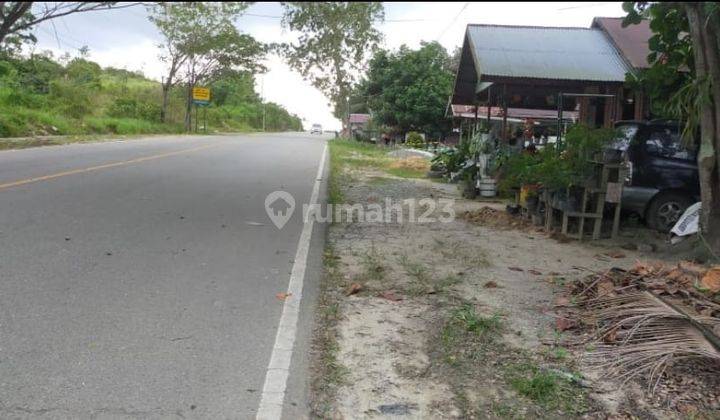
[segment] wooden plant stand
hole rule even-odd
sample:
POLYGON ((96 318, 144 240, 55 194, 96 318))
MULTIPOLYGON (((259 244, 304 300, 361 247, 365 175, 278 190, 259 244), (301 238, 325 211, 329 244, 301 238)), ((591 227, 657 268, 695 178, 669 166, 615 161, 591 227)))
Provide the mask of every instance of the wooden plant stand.
POLYGON ((596 166, 596 174, 595 181, 585 186, 573 186, 566 190, 567 197, 570 197, 571 192, 580 190, 580 206, 578 210, 569 210, 560 206, 552 201, 548 192, 544 193, 543 198, 546 210, 545 219, 545 227, 547 231, 552 231, 556 212, 560 212, 562 216, 561 233, 565 236, 579 240, 583 240, 585 236, 585 229, 586 223, 592 224, 592 240, 600 239, 606 201, 614 204, 611 237, 615 238, 618 233, 620 220, 622 187, 626 174, 626 166, 621 163, 605 163, 592 161, 588 163, 596 166), (569 232, 570 219, 577 219, 577 231, 569 232))

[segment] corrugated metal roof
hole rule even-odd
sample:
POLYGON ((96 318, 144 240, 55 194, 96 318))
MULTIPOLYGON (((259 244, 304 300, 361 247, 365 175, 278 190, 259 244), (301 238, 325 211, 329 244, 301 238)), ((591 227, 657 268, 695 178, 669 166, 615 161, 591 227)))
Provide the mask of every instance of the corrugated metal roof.
POLYGON ((600 29, 503 26, 489 25, 468 25, 467 32, 479 77, 488 76, 612 82, 624 82, 627 71, 632 71, 600 29))

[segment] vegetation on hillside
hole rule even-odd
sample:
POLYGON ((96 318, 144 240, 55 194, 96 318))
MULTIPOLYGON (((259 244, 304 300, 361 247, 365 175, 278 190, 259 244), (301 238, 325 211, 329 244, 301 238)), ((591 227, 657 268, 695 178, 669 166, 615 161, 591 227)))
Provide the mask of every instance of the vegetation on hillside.
MULTIPOLYGON (((135 134, 181 132, 185 109, 185 90, 178 87, 170 91, 166 123, 161 123, 162 88, 160 83, 146 78, 140 73, 111 68, 103 68, 84 57, 55 59, 50 53, 32 54, 26 57, 6 53, 0 56, 0 137, 79 134, 135 134)), ((213 97, 207 111, 209 131, 257 130, 262 128, 263 106, 266 112, 266 128, 269 131, 302 129, 300 118, 290 114, 280 106, 272 103, 263 104, 254 90, 254 77, 248 73, 229 71, 217 78, 212 85, 213 97)))

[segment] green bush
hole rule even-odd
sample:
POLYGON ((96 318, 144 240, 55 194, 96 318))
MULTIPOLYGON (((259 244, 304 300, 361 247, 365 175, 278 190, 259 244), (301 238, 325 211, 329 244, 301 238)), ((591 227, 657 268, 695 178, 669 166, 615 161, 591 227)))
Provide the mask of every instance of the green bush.
MULTIPOLYGON (((0 137, 18 137, 61 134, 101 133, 106 134, 138 134, 172 132, 181 132, 185 111, 186 87, 180 86, 170 92, 165 124, 160 124, 161 100, 161 87, 158 82, 145 78, 141 73, 109 68, 103 70, 98 64, 82 58, 73 59, 65 66, 57 62, 49 55, 34 54, 29 59, 0 52, 0 137)), ((277 104, 270 103, 262 104, 254 90, 254 79, 250 73, 235 72, 221 77, 214 92, 221 101, 206 109, 209 130, 244 131, 261 129, 264 120, 268 131, 301 129, 301 120, 277 104)), ((202 120, 205 110, 200 110, 199 115, 202 120)))
POLYGON ((498 158, 500 180, 499 187, 502 191, 519 188, 525 184, 540 184, 551 190, 566 188, 573 185, 581 185, 594 175, 595 166, 589 162, 598 158, 604 147, 617 138, 617 132, 612 129, 601 128, 593 129, 583 125, 575 125, 569 130, 565 138, 565 148, 559 153, 554 144, 548 144, 539 153, 531 154, 526 152, 510 154, 504 154, 498 158))
POLYGON ((11 108, 0 108, 0 137, 16 137, 40 135, 71 134, 75 134, 79 132, 77 122, 69 120, 61 115, 53 114, 48 111, 28 109, 19 107, 13 107, 11 108))
POLYGON ((414 148, 424 148, 425 146, 425 141, 422 136, 418 133, 413 131, 408 133, 405 144, 409 147, 414 148))
POLYGON ((83 122, 92 133, 103 134, 117 134, 121 135, 162 133, 173 132, 178 132, 182 131, 181 125, 161 124, 139 119, 127 118, 97 117, 92 117, 87 119, 83 122))
POLYGON ((118 98, 113 101, 108 110, 108 115, 112 117, 123 118, 131 118, 142 119, 154 122, 159 122, 160 118, 161 108, 159 104, 139 101, 133 98, 118 98))
POLYGON ((62 113, 74 118, 78 119, 93 113, 94 107, 92 101, 94 93, 82 85, 78 85, 64 80, 56 80, 50 83, 50 99, 54 102, 54 106, 62 111, 62 113))

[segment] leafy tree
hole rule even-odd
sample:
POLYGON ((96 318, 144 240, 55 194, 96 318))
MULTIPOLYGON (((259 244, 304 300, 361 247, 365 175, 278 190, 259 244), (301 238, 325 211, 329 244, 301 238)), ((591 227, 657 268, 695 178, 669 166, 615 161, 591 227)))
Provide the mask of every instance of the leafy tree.
MULTIPOLYGON (((650 26, 654 34, 648 43, 651 50, 649 60, 653 63, 650 72, 656 75, 667 75, 679 88, 672 90, 669 97, 657 94, 661 98, 665 98, 665 111, 685 121, 686 125, 684 132, 687 138, 700 128, 700 146, 698 160, 701 188, 702 209, 701 218, 702 233, 715 253, 720 253, 720 147, 720 6, 715 2, 664 3, 660 2, 629 2, 622 5, 628 13, 625 24, 634 24, 645 18, 650 19, 650 26)), ((668 88, 656 77, 646 79, 646 86, 656 91, 668 88)))
POLYGON ((5 46, 17 47, 21 42, 28 41, 35 42, 36 38, 30 31, 35 25, 48 20, 73 14, 92 11, 131 7, 139 3, 129 3, 119 4, 115 2, 45 2, 41 4, 37 2, 11 2, 0 2, 0 47, 5 46))
POLYGON ((449 122, 444 116, 454 77, 451 60, 446 50, 438 42, 422 43, 418 50, 412 50, 403 45, 396 53, 381 50, 371 59, 367 75, 366 92, 369 107, 372 111, 374 120, 384 125, 395 127, 400 131, 418 130, 430 133, 440 133, 449 130, 449 122))
POLYGON ((226 105, 236 105, 244 103, 257 103, 261 101, 255 90, 255 79, 252 73, 234 70, 230 70, 218 76, 216 81, 212 85, 212 102, 219 106, 226 105))
POLYGON ((165 38, 161 47, 163 51, 161 57, 169 66, 167 75, 163 81, 163 110, 161 115, 164 118, 169 92, 172 87, 181 81, 186 82, 187 90, 185 121, 186 129, 190 130, 190 120, 192 105, 191 91, 193 87, 200 83, 211 84, 218 76, 231 69, 239 69, 252 72, 264 69, 259 63, 265 51, 265 47, 249 35, 240 33, 233 22, 246 10, 250 3, 242 2, 209 3, 203 2, 187 2, 163 4, 152 8, 150 18, 156 25, 165 38))
POLYGON ((81 58, 74 58, 66 67, 66 72, 69 79, 78 84, 85 84, 89 86, 96 87, 100 87, 100 78, 102 71, 101 67, 97 63, 81 58))
POLYGON ((382 37, 381 33, 374 25, 375 21, 384 19, 384 10, 381 2, 284 2, 285 14, 282 24, 291 30, 300 32, 298 42, 282 45, 282 50, 290 65, 327 96, 334 107, 334 113, 336 117, 346 122, 347 100, 354 82, 369 56, 376 48, 382 37))

